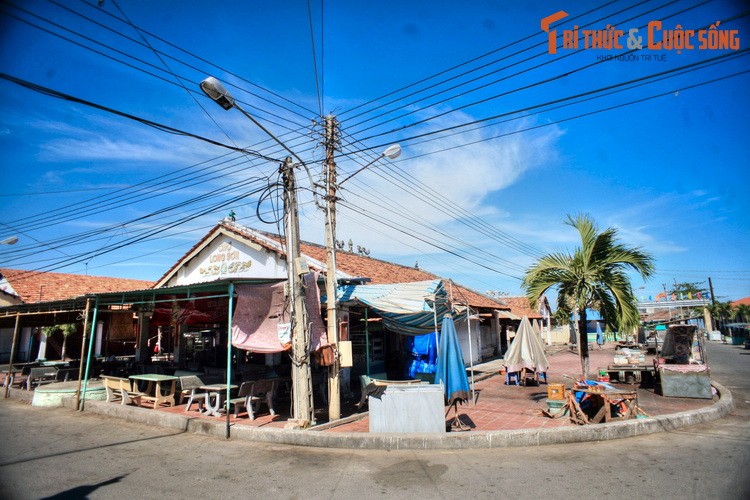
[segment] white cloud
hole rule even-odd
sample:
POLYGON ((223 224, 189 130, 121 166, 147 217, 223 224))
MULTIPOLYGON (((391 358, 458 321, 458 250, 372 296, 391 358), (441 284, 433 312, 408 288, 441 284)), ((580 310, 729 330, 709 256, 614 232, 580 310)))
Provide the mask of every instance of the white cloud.
MULTIPOLYGON (((442 239, 436 231, 425 228, 425 224, 434 225, 460 239, 478 245, 493 246, 492 240, 461 224, 459 219, 468 216, 477 216, 497 222, 509 216, 506 210, 491 199, 492 195, 513 185, 528 171, 555 159, 557 155, 555 143, 560 133, 557 129, 550 129, 542 133, 525 133, 484 141, 489 137, 486 128, 461 134, 421 144, 404 146, 403 157, 396 164, 396 169, 374 165, 349 182, 343 196, 346 202, 373 215, 391 220, 408 233, 422 233, 429 239, 442 239), (448 212, 437 209, 425 200, 430 200, 448 212)), ((338 233, 340 238, 352 240, 381 254, 395 255, 416 253, 414 248, 393 240, 394 230, 375 223, 343 206, 340 210, 345 216, 339 220, 338 233)), ((443 128, 469 120, 465 114, 459 113, 432 126, 436 128, 443 128)), ((411 242, 419 251, 432 252, 434 248, 411 237, 411 242)), ((359 166, 347 165, 346 172, 353 172, 359 166)), ((407 235, 397 234, 399 240, 410 240, 407 235)))

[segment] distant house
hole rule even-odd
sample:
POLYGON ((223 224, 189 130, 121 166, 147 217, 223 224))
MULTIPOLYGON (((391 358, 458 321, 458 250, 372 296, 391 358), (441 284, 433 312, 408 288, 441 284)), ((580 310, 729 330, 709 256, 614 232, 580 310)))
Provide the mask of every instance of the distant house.
MULTIPOLYGON (((538 330, 543 340, 548 344, 552 343, 550 335, 551 329, 551 308, 545 295, 541 297, 536 304, 532 304, 526 296, 510 296, 508 297, 502 297, 498 300, 509 307, 514 320, 526 316, 530 321, 538 330)), ((506 351, 508 346, 503 346, 502 352, 506 351)))
MULTIPOLYGON (((62 335, 59 331, 46 338, 41 332, 41 327, 70 323, 78 323, 86 302, 83 296, 94 293, 116 292, 137 289, 150 288, 154 283, 149 281, 62 273, 30 271, 4 268, 0 268, 0 362, 6 362, 10 359, 11 346, 14 332, 16 312, 23 314, 17 345, 16 361, 30 361, 38 358, 59 359, 61 354, 62 335)), ((69 338, 66 347, 66 352, 73 357, 80 351, 82 336, 79 332, 69 338)), ((128 313, 126 331, 132 336, 133 325, 132 313, 128 313)), ((102 321, 98 329, 103 330, 106 321, 102 321)), ((111 318, 105 318, 108 325, 111 318)))

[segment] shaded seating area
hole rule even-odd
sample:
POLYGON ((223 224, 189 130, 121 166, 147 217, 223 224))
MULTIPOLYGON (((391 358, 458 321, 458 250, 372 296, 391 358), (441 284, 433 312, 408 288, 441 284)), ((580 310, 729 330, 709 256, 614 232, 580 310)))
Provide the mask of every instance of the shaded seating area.
POLYGON ((506 385, 520 385, 524 386, 531 385, 539 385, 542 379, 547 384, 547 376, 546 372, 539 372, 533 369, 522 367, 520 371, 512 372, 507 372, 505 381, 506 385))

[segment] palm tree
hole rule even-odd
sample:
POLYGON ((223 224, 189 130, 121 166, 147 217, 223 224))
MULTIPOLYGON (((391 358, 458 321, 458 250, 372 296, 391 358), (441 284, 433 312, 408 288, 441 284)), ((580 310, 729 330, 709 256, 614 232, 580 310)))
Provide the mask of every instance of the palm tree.
POLYGON ((723 328, 726 322, 732 315, 732 309, 731 302, 724 302, 718 301, 713 303, 709 308, 711 314, 717 324, 716 327, 720 330, 723 328))
POLYGON ((736 314, 741 318, 743 322, 750 322, 750 305, 746 304, 740 304, 735 307, 736 314))
POLYGON ((587 379, 589 367, 588 339, 586 330, 587 308, 593 308, 600 311, 608 326, 614 329, 635 328, 640 323, 636 298, 626 271, 631 270, 638 272, 644 280, 654 273, 653 257, 639 249, 625 246, 618 241, 616 228, 608 228, 600 233, 594 221, 589 215, 582 214, 575 217, 569 215, 566 224, 575 228, 581 237, 581 245, 572 255, 561 252, 553 253, 540 258, 526 273, 522 285, 530 300, 535 301, 554 286, 558 290, 558 308, 571 310, 568 304, 573 303, 572 311, 579 317, 578 340, 583 379, 587 379))

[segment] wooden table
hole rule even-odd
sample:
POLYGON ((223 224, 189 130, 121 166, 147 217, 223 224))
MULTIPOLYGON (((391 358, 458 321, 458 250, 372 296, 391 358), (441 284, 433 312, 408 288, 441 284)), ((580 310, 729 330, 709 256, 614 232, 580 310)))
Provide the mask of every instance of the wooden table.
POLYGON ((637 408, 637 391, 619 390, 593 390, 589 388, 573 388, 572 392, 582 392, 586 394, 584 398, 588 397, 596 401, 600 410, 590 419, 589 423, 611 422, 620 421, 636 418, 637 408), (620 407, 619 415, 613 415, 612 410, 614 405, 620 407))
POLYGON ((176 384, 178 377, 160 374, 139 374, 128 377, 132 380, 149 382, 145 391, 146 395, 142 397, 142 400, 150 402, 154 404, 154 409, 163 404, 167 404, 171 407, 175 406, 175 400, 176 384), (163 391, 162 384, 168 382, 166 392, 163 391))
POLYGON ((235 389, 239 386, 232 384, 229 385, 225 384, 210 384, 199 387, 200 390, 204 390, 207 394, 205 402, 205 411, 208 416, 220 416, 220 411, 221 413, 223 399, 226 394, 227 388, 231 389, 235 389))

